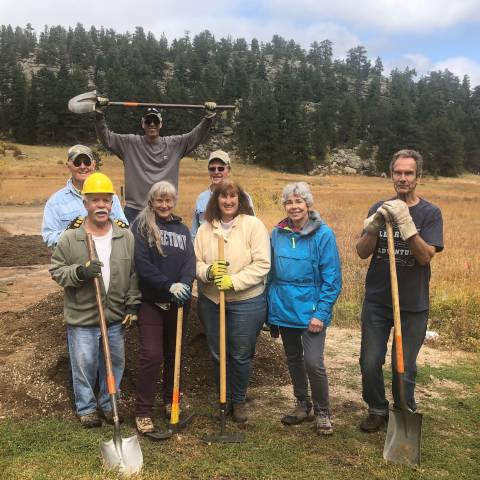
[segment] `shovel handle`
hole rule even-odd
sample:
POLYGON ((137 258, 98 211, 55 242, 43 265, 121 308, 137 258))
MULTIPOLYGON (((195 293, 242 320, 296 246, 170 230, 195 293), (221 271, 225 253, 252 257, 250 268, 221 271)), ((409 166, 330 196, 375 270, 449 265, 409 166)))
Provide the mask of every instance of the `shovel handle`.
POLYGON ((183 306, 179 306, 177 312, 176 345, 174 367, 174 380, 173 391, 172 406, 170 424, 174 425, 178 424, 180 412, 179 404, 180 400, 180 375, 182 348, 183 322, 183 306))
POLYGON ((391 222, 387 221, 386 224, 388 250, 390 269, 390 275, 392 299, 394 326, 394 331, 397 373, 402 375, 404 372, 404 366, 403 349, 402 334, 400 312, 398 286, 398 282, 396 268, 393 229, 391 222))
MULTIPOLYGON (((106 381, 109 395, 116 395, 116 384, 112 366, 111 356, 108 339, 108 330, 101 296, 100 281, 98 277, 93 278, 95 290, 96 300, 99 317, 99 325, 100 327, 105 364, 106 376, 106 381)), ((91 232, 87 234, 87 244, 88 254, 90 261, 94 260, 96 256, 91 232)))
MULTIPOLYGON (((126 101, 122 102, 118 101, 109 101, 107 105, 110 106, 135 107, 153 107, 169 109, 172 108, 203 110, 205 109, 205 105, 191 104, 178 104, 156 103, 134 102, 130 101, 126 101)), ((235 109, 235 105, 217 105, 215 109, 218 110, 231 110, 235 109)))
MULTIPOLYGON (((225 293, 223 290, 219 290, 219 311, 220 315, 219 331, 220 366, 220 404, 226 404, 226 329, 225 306, 225 293)), ((225 255, 224 252, 224 239, 221 233, 218 237, 218 254, 219 260, 224 260, 225 255)))

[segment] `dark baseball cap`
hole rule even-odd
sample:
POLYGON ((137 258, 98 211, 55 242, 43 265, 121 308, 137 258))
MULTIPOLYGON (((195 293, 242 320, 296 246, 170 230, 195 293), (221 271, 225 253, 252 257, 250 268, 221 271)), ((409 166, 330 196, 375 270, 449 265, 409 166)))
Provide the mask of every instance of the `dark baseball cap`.
POLYGON ((160 112, 158 109, 151 107, 147 109, 142 118, 146 120, 149 117, 153 116, 159 119, 160 122, 162 122, 162 117, 160 112))

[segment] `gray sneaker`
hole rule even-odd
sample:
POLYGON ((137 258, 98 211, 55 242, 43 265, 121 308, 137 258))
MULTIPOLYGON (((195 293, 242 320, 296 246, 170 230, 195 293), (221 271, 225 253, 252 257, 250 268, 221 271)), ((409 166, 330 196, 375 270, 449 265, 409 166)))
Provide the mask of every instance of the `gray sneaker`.
POLYGON ((333 429, 330 418, 329 412, 325 411, 321 411, 316 415, 315 428, 317 435, 333 435, 333 429))
POLYGON ((310 421, 314 420, 312 409, 312 403, 308 400, 297 400, 295 407, 292 411, 284 416, 281 421, 285 425, 296 425, 301 423, 305 421, 310 421))

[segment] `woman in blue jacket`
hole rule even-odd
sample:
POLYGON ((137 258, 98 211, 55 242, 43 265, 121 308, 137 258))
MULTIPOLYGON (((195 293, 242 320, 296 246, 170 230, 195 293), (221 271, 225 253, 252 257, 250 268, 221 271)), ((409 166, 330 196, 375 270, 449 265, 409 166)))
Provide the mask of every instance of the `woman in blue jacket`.
POLYGON ((282 203, 288 216, 273 229, 271 238, 272 252, 272 267, 269 280, 268 299, 268 321, 273 336, 281 335, 296 400, 296 405, 293 411, 282 418, 282 422, 286 425, 298 424, 306 420, 316 420, 315 427, 317 433, 328 435, 334 433, 331 424, 327 373, 324 364, 324 348, 327 328, 331 321, 333 306, 341 290, 341 275, 340 262, 335 237, 332 229, 323 222, 318 213, 312 209, 313 197, 308 185, 303 181, 286 185, 282 193, 282 203), (311 398, 307 389, 310 382, 311 398))
POLYGON ((173 381, 176 335, 176 322, 178 306, 183 305, 187 310, 191 296, 191 288, 196 272, 196 261, 189 229, 173 212, 177 198, 177 192, 174 186, 168 182, 164 181, 153 184, 151 188, 146 206, 140 213, 131 228, 135 238, 134 257, 142 300, 138 316, 140 335, 140 345, 136 389, 136 400, 135 413, 137 430, 142 434, 153 432, 152 411, 160 369, 163 362, 163 397, 166 415, 170 415, 173 390, 173 381))

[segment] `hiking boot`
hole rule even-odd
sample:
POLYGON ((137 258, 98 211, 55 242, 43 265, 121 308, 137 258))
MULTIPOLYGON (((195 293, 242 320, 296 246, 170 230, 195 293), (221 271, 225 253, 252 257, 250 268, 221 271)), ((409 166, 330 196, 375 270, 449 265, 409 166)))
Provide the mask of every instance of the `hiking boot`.
POLYGON ((388 413, 384 415, 369 413, 367 417, 364 418, 360 424, 360 428, 363 432, 372 433, 379 431, 380 429, 388 423, 388 413))
POLYGON ((99 417, 96 411, 91 413, 83 416, 79 417, 81 425, 85 428, 92 428, 101 427, 102 425, 102 421, 99 417))
POLYGON ((315 424, 315 428, 317 435, 333 435, 333 428, 331 423, 330 416, 328 411, 320 411, 316 416, 315 424))
POLYGON ((138 432, 143 435, 147 433, 151 433, 155 431, 155 428, 152 421, 151 417, 135 417, 135 421, 136 427, 138 432))
MULTIPOLYGON (((100 409, 98 413, 99 417, 104 420, 107 424, 112 425, 114 424, 112 411, 105 411, 101 409, 100 409)), ((119 422, 121 425, 124 421, 124 420, 123 416, 119 414, 119 422)))
POLYGON ((289 413, 284 416, 280 421, 285 425, 296 425, 301 423, 305 421, 311 421, 315 418, 312 413, 312 405, 310 401, 306 400, 297 400, 295 408, 289 413))
POLYGON ((248 414, 245 402, 240 402, 242 403, 234 403, 232 404, 233 408, 232 418, 234 422, 241 423, 245 423, 248 419, 248 414))

